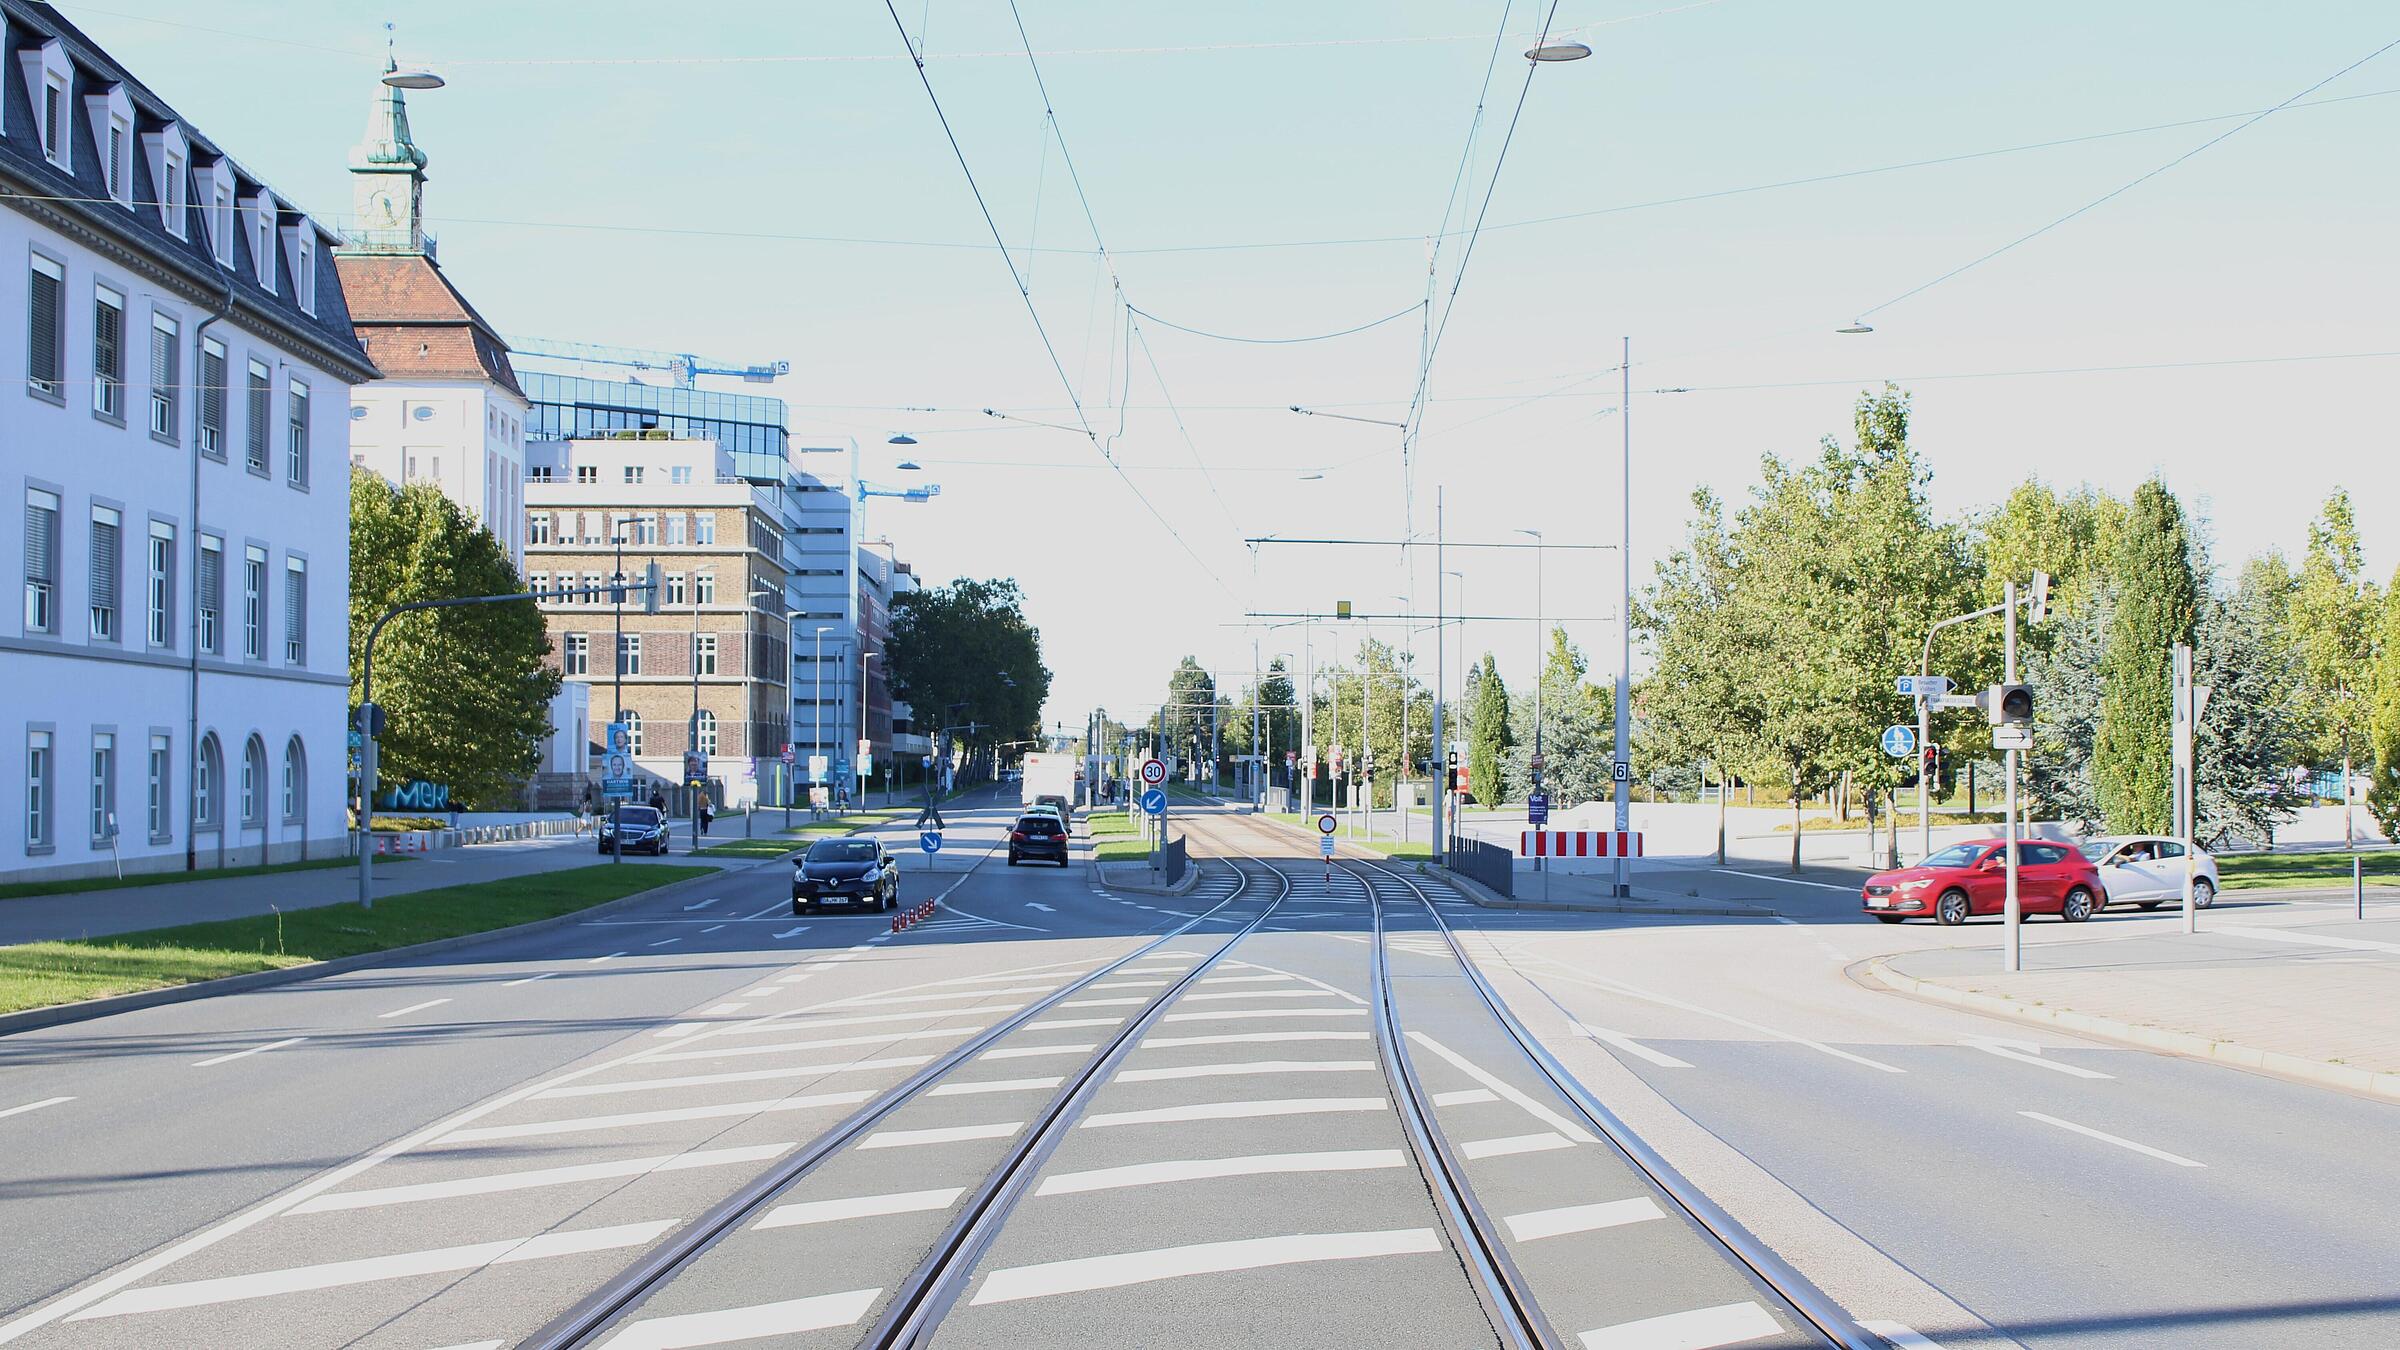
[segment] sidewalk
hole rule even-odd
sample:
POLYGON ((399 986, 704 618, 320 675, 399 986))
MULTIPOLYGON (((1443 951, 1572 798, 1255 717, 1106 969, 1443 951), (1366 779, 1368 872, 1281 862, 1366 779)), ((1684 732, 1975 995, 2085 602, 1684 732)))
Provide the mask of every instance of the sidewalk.
POLYGON ((1865 964, 1864 974, 1899 992, 2014 1019, 2083 1032, 2400 1101, 2400 917, 2351 920, 2335 908, 2281 923, 2217 910, 2204 914, 2198 935, 2171 932, 2112 940, 2026 944, 2024 972, 2000 974, 1989 948, 1943 948, 1880 958, 1865 964))
MULTIPOLYGON (((357 869, 352 866, 0 900, 0 946, 52 940, 64 940, 352 902, 357 899, 357 869)), ((597 852, 594 837, 569 835, 469 846, 401 859, 378 858, 372 870, 374 898, 383 899, 416 891, 609 863, 608 856, 597 852)), ((665 858, 626 857, 621 865, 630 867, 656 864, 742 866, 745 860, 693 858, 681 837, 665 858)))

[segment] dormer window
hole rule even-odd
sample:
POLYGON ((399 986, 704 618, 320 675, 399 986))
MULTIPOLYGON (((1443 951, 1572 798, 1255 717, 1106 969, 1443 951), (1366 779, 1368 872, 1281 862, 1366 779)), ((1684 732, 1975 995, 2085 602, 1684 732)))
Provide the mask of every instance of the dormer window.
POLYGON ((62 77, 45 81, 42 107, 40 111, 40 130, 44 156, 50 163, 71 172, 69 157, 69 131, 66 118, 68 92, 66 82, 62 77))
POLYGON ((231 267, 234 261, 235 241, 233 194, 232 184, 220 178, 212 187, 208 217, 214 256, 220 265, 231 267))
POLYGON ((261 188, 246 209, 250 216, 248 227, 255 278, 262 287, 272 294, 277 288, 277 268, 275 230, 277 207, 272 194, 261 188))
POLYGON ((316 290, 315 277, 316 243, 312 229, 304 223, 298 233, 295 257, 295 298, 302 312, 313 316, 316 312, 316 290))
POLYGON ((109 85, 104 92, 87 95, 84 99, 89 124, 94 128, 95 140, 102 157, 101 174, 109 199, 130 209, 134 204, 132 175, 135 137, 135 112, 129 95, 121 83, 109 85))
POLYGON ((169 122, 157 130, 142 135, 154 181, 160 218, 168 233, 179 239, 187 236, 189 203, 187 177, 191 159, 189 142, 178 123, 169 122))
POLYGON ((73 173, 71 96, 75 73, 63 43, 54 38, 36 45, 17 50, 23 81, 33 107, 36 135, 45 161, 65 172, 73 173))
POLYGON ((179 153, 169 153, 166 157, 166 177, 162 196, 166 227, 169 233, 178 238, 187 237, 187 198, 185 184, 185 158, 179 153))
POLYGON ((111 197, 122 203, 126 202, 130 191, 129 174, 130 164, 129 129, 123 122, 112 120, 108 127, 107 162, 106 170, 108 191, 111 197))

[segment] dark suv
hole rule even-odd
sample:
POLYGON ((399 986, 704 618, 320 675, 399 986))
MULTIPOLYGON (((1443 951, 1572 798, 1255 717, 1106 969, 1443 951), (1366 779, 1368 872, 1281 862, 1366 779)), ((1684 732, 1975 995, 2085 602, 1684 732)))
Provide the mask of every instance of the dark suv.
POLYGON ((1012 866, 1027 858, 1054 859, 1062 868, 1069 865, 1069 828, 1063 820, 1046 812, 1025 814, 1014 824, 1009 838, 1008 863, 1012 866))
POLYGON ((649 806, 624 805, 612 808, 600 815, 597 848, 600 854, 645 852, 663 856, 668 852, 668 829, 662 813, 649 806), (612 848, 621 819, 623 839, 620 848, 612 848))

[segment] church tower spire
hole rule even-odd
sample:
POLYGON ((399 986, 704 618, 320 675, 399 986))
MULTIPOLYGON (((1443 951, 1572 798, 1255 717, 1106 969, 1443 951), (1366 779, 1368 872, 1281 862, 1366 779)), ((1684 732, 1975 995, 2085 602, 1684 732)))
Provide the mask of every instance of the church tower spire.
MULTIPOLYGON (((396 253, 426 252, 422 205, 427 156, 412 139, 403 89, 387 79, 379 85, 362 140, 349 152, 349 167, 354 176, 354 201, 358 223, 352 237, 353 247, 365 251, 396 253)), ((388 55, 384 73, 387 78, 398 70, 397 61, 388 55)))

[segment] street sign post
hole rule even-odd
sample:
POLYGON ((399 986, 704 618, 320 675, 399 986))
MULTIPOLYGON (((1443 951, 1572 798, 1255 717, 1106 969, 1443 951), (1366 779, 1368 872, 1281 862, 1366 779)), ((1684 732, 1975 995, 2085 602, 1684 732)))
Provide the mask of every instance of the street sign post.
POLYGON ((919 831, 919 845, 922 851, 928 855, 938 853, 944 844, 941 832, 937 830, 919 831))
POLYGON ((1319 814, 1317 821, 1317 827, 1321 835, 1329 837, 1335 833, 1338 827, 1338 821, 1336 815, 1330 812, 1319 814))
POLYGON ((1335 853, 1335 844, 1333 838, 1329 835, 1323 835, 1320 839, 1320 848, 1321 856, 1328 860, 1332 859, 1335 853))
POLYGON ((1538 827, 1547 823, 1550 805, 1549 795, 1543 791, 1537 791, 1529 794, 1527 806, 1529 824, 1538 827))
POLYGON ((1139 769, 1140 780, 1147 786, 1156 787, 1164 783, 1167 775, 1166 767, 1161 759, 1151 758, 1143 761, 1139 769))
POLYGON ((1931 675, 1901 675, 1896 678, 1896 691, 1899 696, 1926 699, 1938 699, 1948 693, 1951 683, 1948 677, 1931 675))
POLYGON ((1881 746, 1888 755, 1895 758, 1905 758, 1914 753, 1917 743, 1917 737, 1915 729, 1903 724, 1895 724, 1886 728, 1881 737, 1881 746))
POLYGON ((1167 795, 1163 789, 1154 787, 1144 790, 1140 797, 1140 805, 1145 812, 1153 816, 1164 816, 1167 804, 1167 795))

